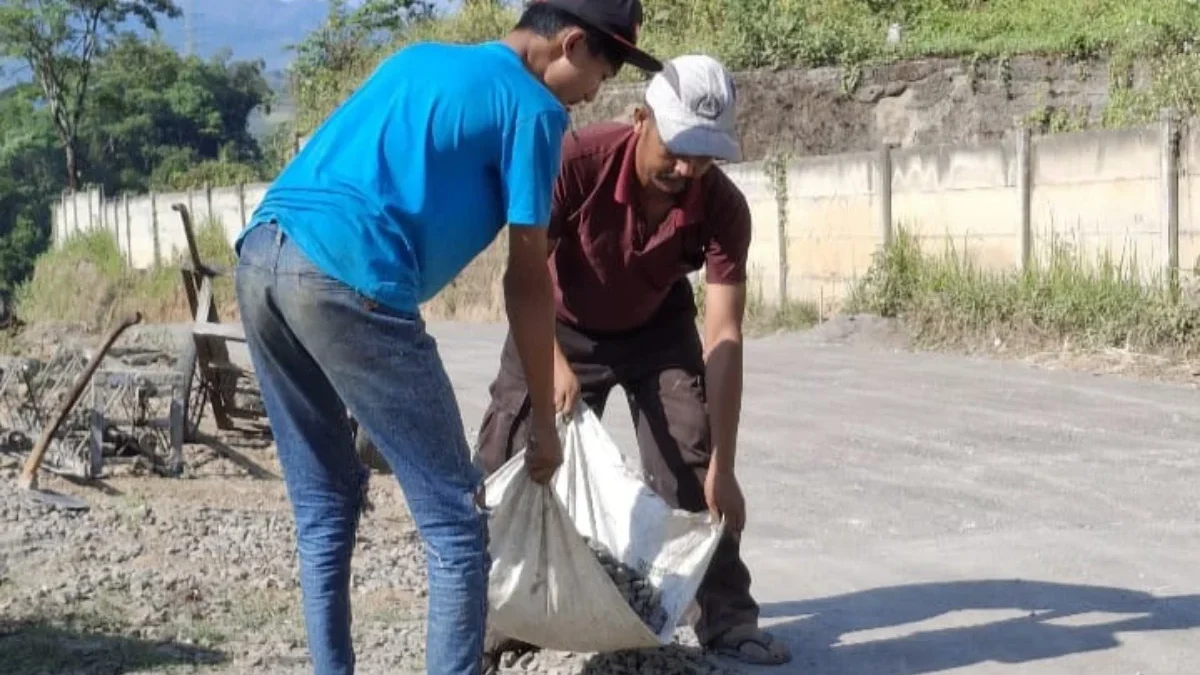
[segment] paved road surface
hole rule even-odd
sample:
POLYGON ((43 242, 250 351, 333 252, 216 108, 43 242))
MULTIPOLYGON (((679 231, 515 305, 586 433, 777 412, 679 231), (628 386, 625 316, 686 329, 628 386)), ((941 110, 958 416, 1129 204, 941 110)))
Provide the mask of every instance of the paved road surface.
MULTIPOLYGON (((1190 388, 1036 370, 1016 365, 936 355, 874 352, 779 336, 750 341, 738 469, 751 513, 744 546, 765 619, 797 654, 793 665, 747 672, 828 675, 1004 674, 1189 675, 1200 673, 1200 527, 1196 525, 1200 488, 1200 396, 1190 388)), ((478 425, 505 328, 436 324, 432 326, 457 387, 467 426, 478 425)), ((622 445, 634 443, 627 410, 618 392, 604 420, 622 445)))

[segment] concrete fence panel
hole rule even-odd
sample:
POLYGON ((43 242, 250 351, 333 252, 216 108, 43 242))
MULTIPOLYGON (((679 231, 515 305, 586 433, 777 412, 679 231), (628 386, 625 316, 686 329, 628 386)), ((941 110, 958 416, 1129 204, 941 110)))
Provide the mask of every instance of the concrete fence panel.
POLYGON ((970 254, 981 266, 991 269, 1009 268, 1018 259, 1021 214, 1017 180, 1017 153, 1014 145, 993 144, 972 148, 956 148, 945 145, 892 151, 892 214, 896 226, 903 226, 920 239, 923 248, 933 253, 941 253, 943 245, 953 246, 957 252, 970 254))
POLYGON ((1097 260, 1103 255, 1111 255, 1114 261, 1135 265, 1149 278, 1157 275, 1165 259, 1161 236, 1163 227, 1162 182, 1162 150, 1158 130, 1153 128, 1044 136, 1035 140, 1032 158, 1032 225, 1035 255, 1046 259, 1054 242, 1069 246, 1086 260, 1097 260))
POLYGON ((866 272, 872 261, 872 256, 883 240, 878 224, 880 205, 878 154, 869 152, 801 159, 791 163, 786 172, 785 206, 786 222, 787 300, 792 301, 827 302, 844 295, 855 278, 866 272))
MULTIPOLYGON (((901 225, 918 235, 926 251, 937 252, 948 243, 990 269, 1020 268, 1034 256, 1045 258, 1053 241, 1071 244, 1088 260, 1107 252, 1119 261, 1134 259, 1147 277, 1192 266, 1200 256, 1200 137, 1166 114, 1161 122, 1134 129, 1096 131, 1035 137, 1020 128, 1003 143, 969 146, 942 145, 801 158, 787 162, 757 161, 721 167, 746 195, 755 228, 749 258, 752 296, 768 305, 799 301, 818 302, 832 308, 869 268, 877 251, 889 245, 901 225)), ((54 207, 54 240, 58 245, 76 233, 102 227, 116 236, 129 265, 146 269, 185 250, 186 242, 174 203, 187 203, 198 225, 210 217, 221 221, 231 244, 262 200, 267 185, 255 184, 143 195, 106 196, 94 188, 67 195, 54 207)), ((487 256, 470 273, 501 274, 503 267, 487 256)), ((471 287, 497 289, 499 284, 471 283, 471 287)))

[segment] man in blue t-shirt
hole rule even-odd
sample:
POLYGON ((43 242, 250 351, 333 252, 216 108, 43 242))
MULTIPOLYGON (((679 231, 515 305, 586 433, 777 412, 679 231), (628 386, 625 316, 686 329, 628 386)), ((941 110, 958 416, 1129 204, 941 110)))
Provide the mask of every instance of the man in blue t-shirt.
POLYGON ((480 502, 482 477, 471 461, 455 397, 433 340, 425 331, 418 306, 438 293, 508 225, 509 255, 504 281, 506 308, 531 394, 533 437, 525 463, 535 481, 546 483, 562 461, 554 420, 553 383, 554 308, 547 259, 546 230, 570 106, 591 99, 624 63, 655 72, 662 64, 635 46, 643 13, 639 0, 540 0, 527 7, 513 30, 502 40, 472 45, 417 43, 394 54, 321 126, 271 186, 238 241, 237 294, 248 345, 274 435, 296 523, 304 614, 310 652, 317 675, 352 674, 356 662, 350 634, 349 564, 368 476, 355 452, 347 410, 367 432, 399 481, 430 560, 426 667, 429 674, 478 674, 486 619, 489 560, 480 502))

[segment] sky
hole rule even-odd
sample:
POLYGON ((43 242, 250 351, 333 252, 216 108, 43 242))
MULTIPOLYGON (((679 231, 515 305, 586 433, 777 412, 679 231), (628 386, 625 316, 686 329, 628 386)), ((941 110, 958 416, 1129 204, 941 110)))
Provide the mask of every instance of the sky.
MULTIPOLYGON (((202 56, 210 56, 225 46, 231 48, 235 59, 265 59, 268 72, 282 70, 293 58, 287 47, 301 40, 324 20, 328 6, 327 0, 174 0, 183 11, 192 10, 192 33, 195 50, 202 56)), ((182 51, 188 45, 186 22, 182 18, 160 22, 160 29, 166 41, 182 51)), ((0 87, 29 77, 28 68, 18 64, 0 62, 0 87)), ((435 0, 439 10, 444 11, 458 7, 460 0, 435 0)), ((364 0, 348 0, 352 6, 360 6, 364 0)))

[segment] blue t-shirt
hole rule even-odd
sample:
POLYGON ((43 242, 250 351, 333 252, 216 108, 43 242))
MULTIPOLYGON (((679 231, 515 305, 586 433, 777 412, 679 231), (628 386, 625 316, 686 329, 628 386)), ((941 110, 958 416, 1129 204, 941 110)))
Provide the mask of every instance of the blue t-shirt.
POLYGON ((526 70, 517 54, 501 42, 470 45, 424 43, 411 45, 390 56, 315 133, 271 185, 250 221, 251 225, 272 220, 326 273, 385 305, 403 311, 417 311, 419 305, 433 297, 492 242, 504 225, 545 227, 549 220, 553 183, 559 170, 561 142, 568 125, 568 112, 551 91, 526 70))

